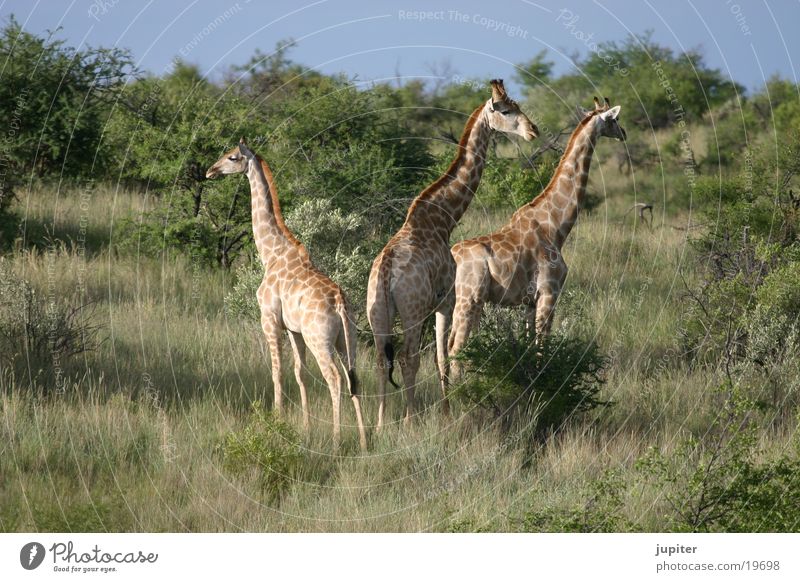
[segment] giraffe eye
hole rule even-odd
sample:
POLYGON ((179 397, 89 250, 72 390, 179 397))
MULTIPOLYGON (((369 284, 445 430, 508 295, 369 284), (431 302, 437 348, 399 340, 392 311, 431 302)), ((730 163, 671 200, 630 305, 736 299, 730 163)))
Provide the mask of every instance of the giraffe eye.
POLYGON ((228 160, 229 159, 231 161, 238 161, 238 156, 235 155, 229 156, 228 160))

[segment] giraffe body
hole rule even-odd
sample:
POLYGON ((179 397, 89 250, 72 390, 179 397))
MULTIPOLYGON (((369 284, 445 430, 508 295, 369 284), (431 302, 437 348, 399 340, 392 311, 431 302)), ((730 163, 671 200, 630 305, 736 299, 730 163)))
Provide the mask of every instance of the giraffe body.
POLYGON ((625 140, 625 130, 616 122, 620 107, 601 106, 597 100, 594 111, 583 112, 583 118, 571 136, 556 172, 542 194, 516 211, 507 224, 496 232, 463 241, 454 245, 452 251, 457 267, 455 287, 456 303, 448 348, 451 354, 458 353, 478 325, 484 305, 489 303, 505 306, 525 305, 529 328, 537 330, 537 339, 550 332, 555 304, 564 284, 568 270, 561 252, 562 247, 576 221, 587 183, 589 170, 597 139, 602 136, 625 140))
POLYGON ((281 369, 281 341, 284 329, 288 333, 294 356, 294 371, 300 390, 304 427, 308 429, 310 420, 304 367, 306 350, 311 351, 329 388, 333 409, 333 427, 334 441, 337 446, 340 438, 340 406, 342 381, 347 382, 357 418, 361 448, 366 450, 366 436, 355 377, 356 333, 354 319, 341 288, 315 267, 306 249, 287 228, 283 220, 271 172, 267 164, 250 150, 242 140, 239 145, 222 156, 207 172, 207 178, 228 174, 246 173, 250 184, 254 239, 265 273, 257 294, 262 326, 270 350, 275 409, 279 413, 283 411, 281 369), (337 357, 346 368, 344 379, 337 363, 337 357))
POLYGON ((403 331, 403 343, 397 359, 401 368, 406 396, 405 418, 409 422, 415 413, 415 383, 420 361, 420 345, 423 323, 431 313, 435 313, 437 365, 444 410, 448 409, 446 396, 448 383, 447 336, 455 303, 454 285, 456 265, 449 247, 450 235, 471 201, 479 184, 485 161, 485 156, 492 131, 515 133, 529 140, 537 135, 537 129, 506 94, 501 81, 492 81, 492 98, 474 110, 470 116, 458 145, 458 153, 445 174, 420 194, 412 203, 403 226, 390 240, 375 260, 370 273, 367 297, 367 315, 374 335, 378 361, 379 401, 377 429, 381 429, 384 423, 386 383, 392 380, 394 349, 392 330, 395 318, 399 316, 403 331))

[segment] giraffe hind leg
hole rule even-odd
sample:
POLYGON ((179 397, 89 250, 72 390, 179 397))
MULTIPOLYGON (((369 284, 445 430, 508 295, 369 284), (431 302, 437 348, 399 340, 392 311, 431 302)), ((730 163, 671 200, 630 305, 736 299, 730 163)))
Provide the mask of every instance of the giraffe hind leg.
POLYGON ((404 341, 403 350, 399 360, 405 386, 406 408, 404 421, 407 425, 413 420, 416 414, 416 405, 415 390, 416 378, 420 364, 420 347, 423 323, 422 319, 413 322, 410 326, 406 327, 404 321, 404 341))
MULTIPOLYGON (((348 333, 348 329, 343 329, 337 342, 337 349, 340 360, 346 372, 346 376, 349 392, 356 416, 360 446, 362 451, 367 451, 367 441, 362 409, 359 394, 358 379, 355 368, 355 353, 350 354, 347 350, 347 344, 344 334, 348 333)), ((355 343, 355 331, 353 328, 352 333, 352 342, 355 343)))
POLYGON ((399 387, 391 376, 394 366, 395 356, 391 333, 394 316, 394 311, 390 309, 391 305, 385 306, 376 303, 369 313, 369 321, 372 328, 375 348, 376 368, 378 383, 378 410, 375 431, 381 432, 384 425, 386 406, 386 385, 389 381, 395 388, 399 387))
POLYGON ((301 333, 293 332, 289 332, 289 338, 293 350, 294 360, 294 372, 300 391, 304 430, 308 431, 310 427, 310 417, 305 379, 305 367, 306 345, 301 333))

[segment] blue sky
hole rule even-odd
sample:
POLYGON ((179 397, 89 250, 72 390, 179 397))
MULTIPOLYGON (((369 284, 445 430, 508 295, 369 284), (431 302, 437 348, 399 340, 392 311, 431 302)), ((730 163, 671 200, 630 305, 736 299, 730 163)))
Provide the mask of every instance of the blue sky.
POLYGON ((750 0, 671 1, 565 0, 558 2, 515 0, 420 1, 285 0, 176 0, 172 1, 102 0, 0 0, 0 13, 4 21, 12 12, 28 31, 39 33, 62 26, 59 36, 74 46, 117 46, 131 49, 139 67, 159 74, 177 55, 200 66, 211 78, 218 78, 228 65, 245 63, 257 48, 269 54, 280 39, 291 37, 299 42, 289 55, 292 59, 326 73, 342 72, 361 81, 401 77, 405 78, 512 77, 515 63, 524 61, 545 48, 559 73, 571 69, 570 54, 586 54, 598 42, 623 39, 627 34, 652 30, 656 41, 680 51, 701 47, 708 63, 753 91, 775 72, 796 82, 799 71, 792 58, 800 55, 800 39, 793 28, 800 22, 800 0, 769 2, 750 0))

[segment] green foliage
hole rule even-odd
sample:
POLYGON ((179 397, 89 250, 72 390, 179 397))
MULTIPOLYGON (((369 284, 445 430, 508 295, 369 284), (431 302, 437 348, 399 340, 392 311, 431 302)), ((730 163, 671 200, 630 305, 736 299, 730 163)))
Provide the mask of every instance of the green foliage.
POLYGON ((370 225, 396 223, 405 215, 397 209, 404 208, 425 184, 424 170, 433 163, 425 143, 409 134, 401 111, 391 108, 382 91, 374 89, 358 90, 353 85, 340 82, 331 88, 315 89, 302 89, 290 100, 285 102, 271 124, 270 149, 264 152, 274 171, 281 199, 289 208, 297 200, 326 197, 345 212, 357 210, 370 212, 370 225))
POLYGON ((380 250, 378 241, 363 240, 359 235, 367 230, 369 222, 369 212, 353 212, 346 214, 339 208, 335 208, 331 199, 319 198, 304 202, 287 216, 287 225, 306 246, 315 265, 324 273, 341 286, 351 305, 360 307, 366 303, 366 288, 372 261, 380 250))
POLYGON ((717 69, 711 69, 705 64, 701 53, 691 50, 677 54, 670 48, 657 44, 649 32, 639 36, 631 35, 622 42, 611 41, 598 43, 596 51, 591 51, 582 59, 575 59, 576 72, 563 75, 544 86, 536 86, 528 93, 528 101, 534 109, 537 121, 554 131, 571 123, 576 105, 589 106, 592 95, 608 96, 613 104, 622 106, 622 123, 647 128, 667 127, 680 119, 699 121, 708 110, 727 101, 744 91, 742 87, 730 81, 717 69))
POLYGON ((170 73, 161 78, 146 78, 129 85, 123 96, 126 107, 117 111, 109 124, 108 137, 109 147, 126 155, 118 161, 123 176, 146 187, 156 194, 160 203, 154 210, 134 221, 127 221, 118 238, 118 248, 153 255, 171 249, 189 254, 203 262, 211 262, 227 267, 232 264, 251 238, 249 190, 246 183, 233 179, 210 182, 205 179, 205 171, 225 149, 233 146, 231 136, 248 131, 246 119, 247 106, 232 95, 222 98, 222 92, 202 77, 197 68, 178 62, 170 73))
POLYGON ((793 135, 800 131, 800 99, 798 99, 798 86, 790 81, 772 77, 767 82, 764 87, 749 97, 742 97, 725 104, 714 111, 714 136, 707 143, 707 157, 712 164, 726 166, 749 163, 746 154, 747 149, 762 143, 774 149, 776 138, 779 143, 791 142, 793 135))
POLYGON ((191 217, 182 203, 187 199, 174 198, 170 201, 139 218, 124 218, 120 220, 117 233, 114 238, 115 248, 119 251, 139 256, 160 257, 165 260, 171 253, 184 253, 188 255, 197 268, 214 266, 221 263, 226 264, 236 258, 230 256, 230 248, 227 254, 223 254, 224 245, 228 242, 204 216, 191 217))
POLYGON ((264 269, 258 257, 254 254, 249 257, 249 260, 241 262, 235 270, 235 282, 229 292, 225 294, 224 300, 225 312, 229 317, 238 318, 247 321, 256 322, 260 321, 260 310, 256 295, 258 289, 264 277, 264 269))
POLYGON ((260 402, 253 402, 250 420, 243 430, 229 433, 220 445, 220 449, 224 468, 237 476, 255 475, 263 492, 273 499, 278 498, 292 483, 303 457, 299 435, 289 424, 281 420, 271 412, 265 412, 260 402))
POLYGON ((20 220, 18 214, 11 209, 11 204, 15 197, 12 184, 9 180, 3 180, 0 184, 0 251, 6 250, 10 245, 17 233, 20 220))
POLYGON ((603 369, 606 362, 595 343, 554 333, 541 339, 538 344, 526 329, 524 319, 515 313, 498 308, 486 308, 479 330, 455 358, 465 365, 466 378, 454 391, 456 397, 488 411, 507 425, 516 418, 523 425, 530 425, 537 436, 542 437, 554 430, 558 430, 566 420, 576 414, 590 410, 604 404, 599 398, 599 391, 604 381, 603 369))
POLYGON ((518 531, 527 532, 603 533, 609 533, 635 530, 635 526, 626 519, 623 514, 627 485, 617 471, 607 470, 598 478, 590 481, 586 488, 584 501, 580 504, 567 507, 551 507, 527 511, 517 523, 518 531))
MULTIPOLYGON (((12 15, 0 32, 0 60, 3 64, 0 87, 0 118, 8 121, 9 127, 2 129, 8 139, 0 141, 0 152, 5 180, 12 179, 14 175, 33 175, 58 179, 102 173, 108 168, 109 152, 99 146, 104 127, 113 103, 132 69, 132 59, 129 53, 120 49, 76 49, 65 45, 64 41, 54 38, 59 30, 40 36, 27 32, 12 15)), ((0 186, 0 194, 7 188, 0 186)))
POLYGON ((285 97, 262 103, 264 90, 296 69, 284 56, 266 59, 258 54, 248 67, 249 76, 226 87, 217 87, 204 79, 196 68, 180 63, 164 78, 147 78, 133 84, 125 94, 128 106, 115 117, 109 133, 117 151, 126 152, 123 175, 149 187, 158 195, 159 206, 138 223, 128 224, 121 238, 121 249, 141 248, 148 253, 170 248, 207 257, 227 268, 252 245, 249 184, 241 176, 207 182, 204 171, 242 135, 246 136, 252 149, 261 155, 272 169, 284 214, 303 201, 324 198, 347 214, 356 211, 370 216, 366 238, 381 238, 403 218, 400 210, 421 187, 420 173, 432 163, 424 142, 410 139, 400 112, 391 108, 384 89, 361 90, 338 78, 316 76, 281 87, 285 97))
POLYGON ((554 156, 545 156, 536 161, 532 168, 526 167, 527 163, 522 163, 516 158, 501 157, 490 153, 482 178, 477 197, 481 204, 493 208, 517 208, 529 202, 539 195, 549 181, 557 166, 557 161, 554 156))
POLYGON ((69 371, 70 360, 76 355, 96 349, 98 326, 93 323, 91 309, 73 306, 62 298, 54 296, 48 297, 38 292, 26 281, 17 276, 4 258, 0 258, 0 361, 3 367, 13 369, 18 380, 26 379, 43 385, 46 389, 61 388, 69 371))
POLYGON ((517 65, 517 70, 514 77, 515 81, 529 88, 532 88, 541 85, 545 85, 551 81, 552 73, 554 62, 547 60, 547 50, 543 49, 527 62, 517 65))
POLYGON ((789 451, 772 458, 763 458, 764 453, 759 446, 757 429, 760 412, 758 405, 744 396, 739 387, 725 382, 717 392, 726 399, 706 433, 699 437, 692 435, 682 442, 671 455, 653 449, 638 461, 638 467, 643 474, 655 479, 668 506, 667 516, 675 530, 701 532, 718 531, 781 532, 796 531, 800 525, 800 507, 796 502, 800 489, 800 449, 789 451))
POLYGON ((759 150, 745 152, 747 161, 738 174, 722 180, 706 178, 698 180, 695 190, 698 209, 714 227, 693 242, 704 267, 703 280, 698 289, 689 289, 690 313, 684 335, 687 351, 697 360, 708 363, 720 358, 730 373, 730 365, 745 361, 756 352, 747 349, 750 333, 761 334, 754 322, 776 331, 776 321, 786 331, 800 316, 800 296, 796 290, 800 278, 800 247, 797 242, 800 231, 800 214, 794 191, 800 166, 797 156, 800 132, 779 148, 778 153, 759 150))

